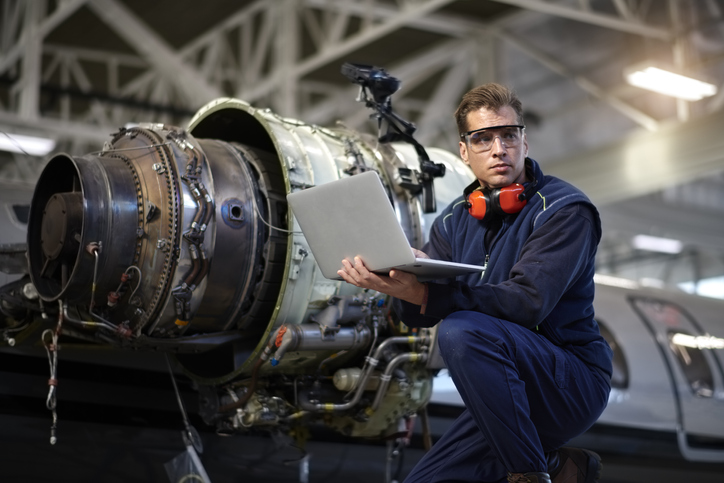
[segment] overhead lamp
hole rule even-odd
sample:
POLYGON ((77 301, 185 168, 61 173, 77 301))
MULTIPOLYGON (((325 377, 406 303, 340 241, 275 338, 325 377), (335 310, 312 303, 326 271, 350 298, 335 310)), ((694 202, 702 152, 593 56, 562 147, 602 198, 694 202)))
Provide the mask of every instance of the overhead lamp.
POLYGON ((613 276, 605 274, 596 273, 594 276, 594 283, 629 289, 636 289, 640 288, 640 284, 633 280, 613 276))
POLYGON ((0 150, 10 152, 20 153, 35 156, 45 156, 55 148, 56 142, 52 139, 16 134, 12 134, 0 131, 0 150))
POLYGON ((650 62, 633 67, 628 68, 624 72, 627 82, 632 85, 655 92, 689 101, 697 101, 703 98, 715 95, 717 91, 717 87, 712 84, 656 67, 652 66, 650 62))
POLYGON ((674 333, 671 339, 672 343, 681 346, 700 349, 724 349, 724 339, 717 337, 708 335, 704 336, 694 336, 682 333, 674 333))
POLYGON ((680 240, 644 235, 637 235, 633 238, 632 243, 633 247, 637 249, 672 254, 679 254, 683 249, 683 244, 680 240))

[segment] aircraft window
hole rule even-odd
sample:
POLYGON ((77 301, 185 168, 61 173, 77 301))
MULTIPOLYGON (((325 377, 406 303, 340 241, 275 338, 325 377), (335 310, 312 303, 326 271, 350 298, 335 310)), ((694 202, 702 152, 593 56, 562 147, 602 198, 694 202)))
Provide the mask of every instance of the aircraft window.
POLYGON ((703 347, 688 343, 688 340, 698 340, 682 328, 687 327, 700 330, 696 321, 678 305, 666 301, 650 298, 632 298, 632 302, 640 315, 653 327, 665 333, 667 337, 668 347, 676 360, 693 394, 699 397, 714 397, 714 382, 712 370, 703 352, 703 347))
POLYGON ((712 373, 703 353, 701 348, 688 346, 677 341, 677 335, 691 335, 679 330, 668 330, 669 347, 675 356, 690 385, 692 391, 696 396, 703 397, 713 397, 714 391, 713 392, 714 385, 712 373))
POLYGON ((623 389, 628 388, 629 384, 629 374, 628 365, 624 354, 618 342, 606 325, 597 319, 597 321, 601 334, 610 346, 613 352, 613 370, 611 380, 611 384, 612 388, 623 389))
POLYGON ((12 206, 13 212, 17 220, 21 223, 27 225, 29 220, 30 205, 21 205, 13 204, 12 206))

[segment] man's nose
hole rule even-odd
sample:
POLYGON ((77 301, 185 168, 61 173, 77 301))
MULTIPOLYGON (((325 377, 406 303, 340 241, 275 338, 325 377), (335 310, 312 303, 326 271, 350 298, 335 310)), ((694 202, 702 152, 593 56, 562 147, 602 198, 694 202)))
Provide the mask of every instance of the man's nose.
POLYGON ((491 148, 494 155, 502 155, 506 153, 507 149, 504 143, 503 142, 501 137, 497 136, 495 136, 493 142, 493 144, 491 148))

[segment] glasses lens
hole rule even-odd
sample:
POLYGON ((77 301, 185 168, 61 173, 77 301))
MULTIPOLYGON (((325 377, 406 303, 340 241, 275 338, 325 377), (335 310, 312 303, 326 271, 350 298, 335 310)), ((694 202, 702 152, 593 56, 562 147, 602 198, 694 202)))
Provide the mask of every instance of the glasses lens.
POLYGON ((520 143, 522 135, 520 127, 506 127, 504 128, 486 129, 474 132, 467 135, 469 146, 476 152, 483 152, 491 149, 497 137, 501 142, 505 147, 517 147, 520 143))

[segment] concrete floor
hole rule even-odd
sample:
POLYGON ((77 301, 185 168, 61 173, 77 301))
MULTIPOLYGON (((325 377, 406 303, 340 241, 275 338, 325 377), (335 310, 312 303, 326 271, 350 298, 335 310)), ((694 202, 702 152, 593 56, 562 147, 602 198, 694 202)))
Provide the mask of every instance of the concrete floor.
MULTIPOLYGON (((10 483, 57 483, 61 482, 116 483, 147 483, 184 481, 179 478, 171 480, 164 466, 186 451, 179 430, 146 427, 63 421, 61 411, 57 445, 49 445, 50 417, 0 416, 0 459, 2 466, 0 481, 10 483)), ((298 462, 305 454, 290 445, 291 441, 263 436, 220 437, 210 433, 201 433, 205 451, 199 456, 212 483, 297 483, 305 481, 298 462)), ((309 456, 307 482, 312 483, 338 482, 353 483, 386 482, 387 446, 380 444, 341 441, 309 441, 305 447, 309 456)), ((689 483, 695 481, 724 481, 724 465, 686 463, 672 458, 636 457, 603 453, 604 469, 601 483, 689 483)), ((404 477, 422 456, 423 450, 409 447, 404 453, 400 476, 404 477)))
MULTIPOLYGON (((66 354, 58 370, 62 378, 58 391, 58 443, 49 445, 51 415, 44 405, 47 392, 47 359, 0 352, 0 483, 181 483, 181 478, 170 479, 165 466, 186 451, 181 435, 182 421, 168 374, 148 370, 155 361, 162 371, 165 360, 159 355, 148 359, 138 358, 138 364, 143 370, 73 362, 66 354)), ((333 482, 356 483, 386 483, 386 471, 396 472, 398 462, 388 466, 388 450, 386 444, 346 439, 329 431, 312 431, 314 438, 306 443, 305 453, 294 447, 291 440, 266 434, 222 437, 205 428, 192 409, 198 396, 183 385, 182 392, 193 423, 201 432, 204 448, 200 458, 212 483, 322 483, 333 482), (301 474, 299 460, 308 453, 308 475, 301 474)), ((724 482, 724 464, 687 463, 679 456, 674 435, 636 434, 595 428, 571 443, 597 450, 605 463, 601 483, 689 483, 695 481, 724 482)), ((449 406, 430 407, 432 435, 440 435, 460 410, 449 406)), ((401 480, 424 454, 418 435, 404 452, 399 474, 401 480)))

